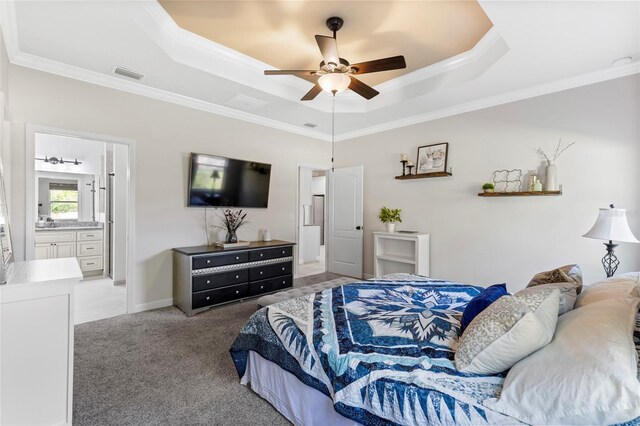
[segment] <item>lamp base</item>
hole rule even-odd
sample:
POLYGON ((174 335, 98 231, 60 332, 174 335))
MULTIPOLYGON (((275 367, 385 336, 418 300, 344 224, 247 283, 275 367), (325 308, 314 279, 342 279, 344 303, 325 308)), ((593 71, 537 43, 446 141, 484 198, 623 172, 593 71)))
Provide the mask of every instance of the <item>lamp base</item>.
POLYGON ((614 252, 615 248, 619 245, 615 244, 610 240, 608 243, 604 243, 607 249, 607 253, 602 259, 602 264, 606 273, 607 277, 612 277, 615 273, 620 263, 614 252))

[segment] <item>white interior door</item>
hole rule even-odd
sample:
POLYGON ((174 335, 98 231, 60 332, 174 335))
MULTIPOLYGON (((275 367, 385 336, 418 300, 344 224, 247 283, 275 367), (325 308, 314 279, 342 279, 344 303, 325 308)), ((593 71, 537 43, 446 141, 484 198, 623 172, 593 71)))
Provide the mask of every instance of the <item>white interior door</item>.
POLYGON ((338 168, 327 173, 328 183, 327 187, 328 235, 327 247, 328 251, 328 260, 327 271, 358 278, 362 278, 363 268, 363 165, 345 168, 338 168))

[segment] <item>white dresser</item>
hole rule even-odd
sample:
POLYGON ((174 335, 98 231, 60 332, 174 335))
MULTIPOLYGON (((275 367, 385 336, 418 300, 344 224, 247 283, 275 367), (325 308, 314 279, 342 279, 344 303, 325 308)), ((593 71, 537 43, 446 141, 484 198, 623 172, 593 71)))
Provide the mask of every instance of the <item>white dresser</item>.
POLYGON ((380 232, 374 232, 374 275, 377 277, 392 273, 408 273, 426 276, 429 276, 429 234, 418 233, 380 232))
POLYGON ((74 322, 74 285, 82 279, 82 272, 75 258, 14 262, 8 269, 8 283, 0 286, 0 425, 44 425, 72 423, 74 322))

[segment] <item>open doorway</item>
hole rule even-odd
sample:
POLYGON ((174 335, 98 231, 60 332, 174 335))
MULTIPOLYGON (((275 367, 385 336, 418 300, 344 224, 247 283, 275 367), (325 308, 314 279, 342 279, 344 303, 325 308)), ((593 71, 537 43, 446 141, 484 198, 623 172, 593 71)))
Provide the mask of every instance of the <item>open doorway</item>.
POLYGON ((311 167, 301 166, 299 170, 298 219, 299 228, 298 237, 298 268, 297 277, 304 277, 319 274, 326 272, 326 208, 327 170, 311 167))
POLYGON ((74 313, 74 323, 78 324, 124 314, 130 311, 131 289, 128 281, 129 269, 130 240, 129 236, 131 200, 131 144, 112 142, 109 138, 43 128, 29 129, 27 164, 27 222, 25 241, 26 245, 25 256, 26 260, 72 257, 77 259, 84 278, 75 288, 74 313))

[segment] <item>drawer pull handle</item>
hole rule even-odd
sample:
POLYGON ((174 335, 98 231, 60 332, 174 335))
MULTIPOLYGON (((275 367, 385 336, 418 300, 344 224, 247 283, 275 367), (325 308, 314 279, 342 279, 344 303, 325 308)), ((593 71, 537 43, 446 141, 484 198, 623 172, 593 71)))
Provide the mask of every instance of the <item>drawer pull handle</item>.
POLYGON ((235 278, 238 279, 240 278, 239 275, 236 275, 235 278))
POLYGON ((93 247, 86 247, 86 250, 92 250, 95 248, 93 247))
POLYGON ((264 286, 262 285, 261 284, 260 289, 264 289, 264 286))
POLYGON ((282 254, 285 254, 285 251, 283 249, 282 254))
POLYGON ((282 267, 282 271, 285 271, 285 267, 282 267))
POLYGON ((263 271, 260 271, 259 274, 262 275, 263 273, 263 271))
POLYGON ((285 284, 286 282, 286 280, 283 280, 282 284, 285 284))
POLYGON ((206 299, 207 301, 210 300, 210 296, 207 296, 206 299))
POLYGON ((263 253, 262 254, 261 252, 260 257, 263 257, 263 253))
POLYGON ((92 237, 95 235, 91 234, 85 234, 86 237, 92 237))
POLYGON ((236 289, 235 294, 239 294, 239 290, 237 290, 236 289))
POLYGON ((210 262, 210 260, 207 260, 206 263, 209 264, 210 262))
POLYGON ((241 257, 237 256, 236 255, 235 260, 240 260, 240 258, 241 257))
POLYGON ((206 283, 209 284, 210 284, 210 280, 207 280, 206 283))
POLYGON ((87 262, 87 265, 91 266, 89 265, 94 265, 94 263, 92 262, 87 262))

